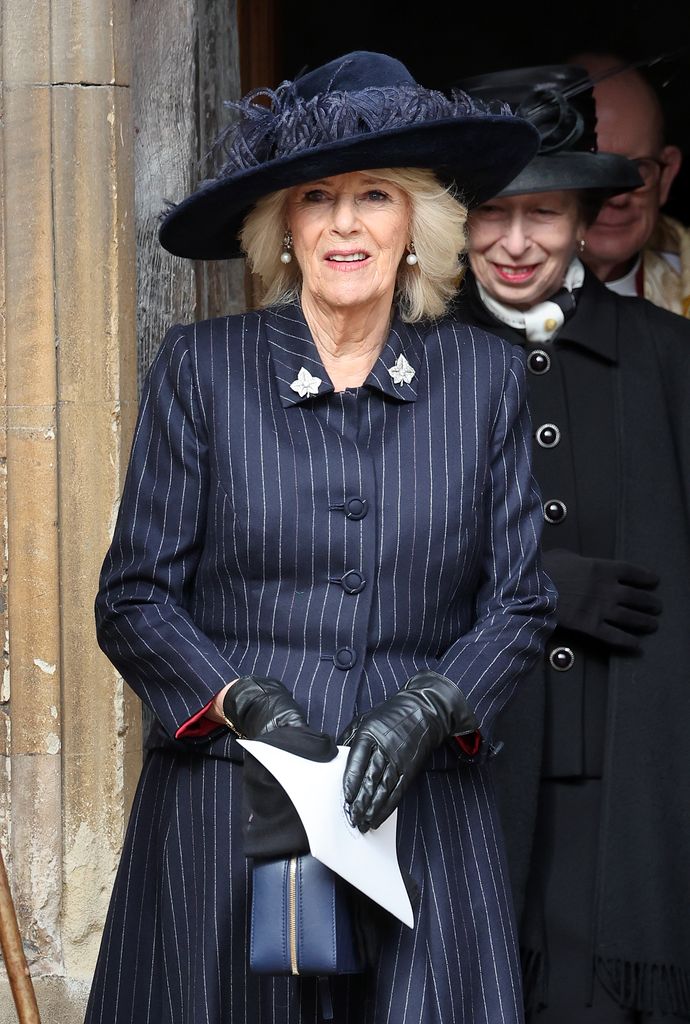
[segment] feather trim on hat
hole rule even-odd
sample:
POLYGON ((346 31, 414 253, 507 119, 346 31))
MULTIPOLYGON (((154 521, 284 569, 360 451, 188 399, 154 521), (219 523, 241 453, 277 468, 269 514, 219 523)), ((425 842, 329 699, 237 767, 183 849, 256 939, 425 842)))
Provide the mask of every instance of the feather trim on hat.
POLYGON ((210 156, 218 160, 222 153, 225 158, 217 173, 217 179, 332 142, 447 118, 490 113, 512 116, 509 106, 504 102, 490 104, 475 100, 463 91, 454 90, 450 97, 438 91, 410 85, 365 88, 357 91, 329 91, 308 99, 298 96, 295 81, 285 81, 274 90, 256 89, 237 101, 230 101, 224 104, 238 115, 216 140, 210 156))

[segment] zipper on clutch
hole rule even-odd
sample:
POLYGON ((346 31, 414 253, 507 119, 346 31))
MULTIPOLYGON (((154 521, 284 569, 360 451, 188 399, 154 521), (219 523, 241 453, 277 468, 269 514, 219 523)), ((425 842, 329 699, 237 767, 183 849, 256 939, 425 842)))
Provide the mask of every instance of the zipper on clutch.
POLYGON ((299 974, 297 954, 297 857, 290 857, 289 872, 289 934, 290 954, 291 972, 294 976, 299 974))

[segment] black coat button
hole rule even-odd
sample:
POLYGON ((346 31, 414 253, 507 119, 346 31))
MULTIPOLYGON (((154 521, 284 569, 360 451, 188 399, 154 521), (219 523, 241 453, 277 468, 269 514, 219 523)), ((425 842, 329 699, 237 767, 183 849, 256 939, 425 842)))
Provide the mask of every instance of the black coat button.
POLYGON ((551 366, 551 358, 548 353, 541 349, 537 349, 529 353, 527 360, 528 369, 534 374, 541 375, 547 372, 551 366))
POLYGON ((353 595, 360 593, 364 588, 366 584, 366 580, 361 573, 355 570, 348 570, 338 581, 346 592, 353 595))
POLYGON ((353 667, 356 662, 357 658, 356 652, 351 647, 342 647, 335 652, 333 659, 335 667, 341 670, 345 671, 353 667))
POLYGON ((543 504, 543 512, 544 518, 548 523, 556 525, 561 523, 566 517, 567 513, 567 508, 564 502, 559 499, 550 499, 543 504))
POLYGON ((345 505, 345 513, 348 519, 359 520, 366 516, 368 509, 368 505, 367 500, 360 497, 353 497, 346 500, 345 505))
POLYGON ((561 433, 559 429, 555 424, 548 423, 540 426, 536 431, 536 439, 539 445, 544 448, 552 448, 558 445, 561 439, 561 433))
POLYGON ((575 660, 574 652, 568 647, 560 646, 554 648, 549 655, 549 661, 552 667, 558 671, 567 671, 572 668, 575 660))

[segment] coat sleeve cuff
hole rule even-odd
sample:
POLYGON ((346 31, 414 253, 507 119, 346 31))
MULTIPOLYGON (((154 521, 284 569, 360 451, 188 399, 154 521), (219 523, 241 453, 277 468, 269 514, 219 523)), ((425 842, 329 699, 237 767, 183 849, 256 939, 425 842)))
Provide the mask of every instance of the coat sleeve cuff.
POLYGON ((200 710, 191 717, 178 728, 175 734, 175 739, 202 739, 223 727, 222 725, 206 717, 206 715, 213 703, 214 697, 200 710))
POLYGON ((454 737, 462 752, 471 757, 475 757, 479 752, 482 741, 481 733, 476 729, 473 733, 454 737))

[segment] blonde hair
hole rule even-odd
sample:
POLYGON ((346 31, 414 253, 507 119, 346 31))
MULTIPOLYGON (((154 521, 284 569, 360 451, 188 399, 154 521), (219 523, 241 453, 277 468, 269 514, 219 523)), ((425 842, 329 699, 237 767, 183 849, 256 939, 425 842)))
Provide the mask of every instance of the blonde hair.
MULTIPOLYGON (((414 244, 419 263, 411 267, 402 259, 397 276, 396 297, 401 317, 406 323, 443 316, 465 273, 459 260, 466 247, 467 208, 460 202, 452 188, 443 186, 431 170, 420 168, 401 168, 371 171, 376 178, 396 185, 404 191, 410 200, 410 236, 414 244)), ((301 274, 297 260, 285 265, 280 261, 286 224, 286 203, 289 189, 271 193, 260 199, 246 217, 239 238, 251 269, 261 280, 263 288, 262 305, 278 305, 298 300, 301 287, 301 274)))

